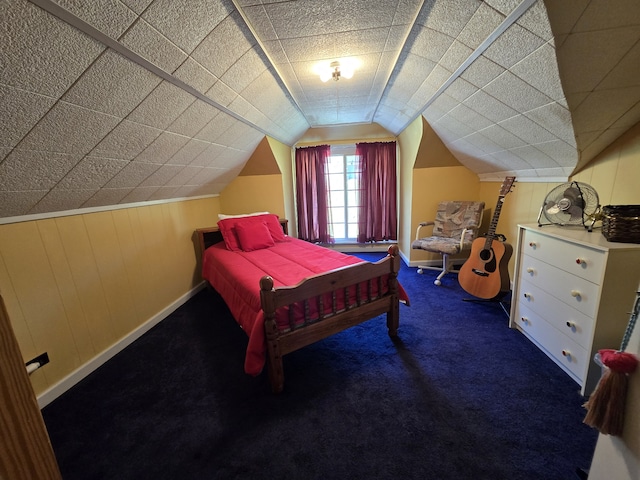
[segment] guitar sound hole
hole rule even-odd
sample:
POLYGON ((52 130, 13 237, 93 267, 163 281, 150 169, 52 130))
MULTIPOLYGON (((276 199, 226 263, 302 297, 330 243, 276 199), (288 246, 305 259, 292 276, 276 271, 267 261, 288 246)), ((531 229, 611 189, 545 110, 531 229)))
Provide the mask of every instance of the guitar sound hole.
POLYGON ((488 261, 491 257, 491 250, 485 249, 486 250, 482 250, 479 254, 480 258, 484 261, 488 261))

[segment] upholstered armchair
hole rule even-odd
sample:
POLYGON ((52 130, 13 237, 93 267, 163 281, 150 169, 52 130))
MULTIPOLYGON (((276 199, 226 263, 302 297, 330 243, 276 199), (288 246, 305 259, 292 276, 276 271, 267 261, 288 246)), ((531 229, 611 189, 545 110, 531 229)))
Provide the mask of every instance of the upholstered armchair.
POLYGON ((441 272, 434 281, 434 285, 441 285, 441 279, 449 272, 453 271, 453 265, 449 256, 471 250, 471 245, 478 235, 484 209, 484 202, 460 201, 443 201, 439 203, 434 221, 420 222, 416 232, 416 237, 412 244, 412 249, 420 249, 442 255, 442 267, 419 265, 417 272, 422 274, 424 269, 437 270, 441 272), (432 227, 431 236, 424 236, 422 229, 426 227, 432 227))

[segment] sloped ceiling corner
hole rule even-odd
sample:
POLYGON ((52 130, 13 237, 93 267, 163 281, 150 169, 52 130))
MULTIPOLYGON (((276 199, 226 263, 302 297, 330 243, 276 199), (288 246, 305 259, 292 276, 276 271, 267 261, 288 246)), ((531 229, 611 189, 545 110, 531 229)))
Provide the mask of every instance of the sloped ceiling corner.
POLYGON ((114 0, 93 2, 72 0, 14 0, 0 5, 0 218, 85 208, 219 193, 241 170, 265 135, 291 147, 309 130, 376 123, 396 136, 421 114, 456 159, 486 180, 513 173, 523 180, 565 178, 640 120, 640 6, 636 0, 582 0, 574 3, 560 0, 287 0, 114 0), (358 65, 353 78, 321 83, 315 70, 317 64, 348 60, 358 65))

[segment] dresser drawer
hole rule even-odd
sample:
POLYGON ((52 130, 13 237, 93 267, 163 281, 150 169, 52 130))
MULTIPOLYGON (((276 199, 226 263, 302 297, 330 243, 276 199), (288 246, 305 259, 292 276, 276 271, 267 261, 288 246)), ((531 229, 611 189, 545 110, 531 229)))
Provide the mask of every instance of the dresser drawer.
POLYGON ((524 305, 518 303, 515 321, 520 330, 532 339, 549 357, 566 370, 570 372, 577 379, 579 383, 583 382, 586 369, 590 360, 586 349, 581 346, 564 335, 560 334, 554 327, 524 305))
POLYGON ((521 258, 521 280, 525 280, 570 306, 590 317, 595 317, 599 300, 599 286, 579 277, 530 256, 524 254, 521 258))
POLYGON ((567 242, 535 231, 525 230, 521 249, 524 254, 544 261, 549 264, 597 284, 601 283, 607 256, 603 251, 590 248, 579 244, 567 242))
POLYGON ((532 311, 552 325, 561 333, 565 335, 586 349, 589 349, 592 341, 592 337, 594 321, 593 318, 588 316, 563 302, 522 278, 520 285, 520 297, 519 301, 523 306, 532 311))

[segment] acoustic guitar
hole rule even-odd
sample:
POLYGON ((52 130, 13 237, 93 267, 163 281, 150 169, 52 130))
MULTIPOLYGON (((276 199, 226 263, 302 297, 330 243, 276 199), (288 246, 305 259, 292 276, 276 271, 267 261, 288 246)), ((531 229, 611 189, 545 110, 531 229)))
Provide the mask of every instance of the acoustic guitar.
POLYGON ((487 235, 483 237, 477 238, 473 241, 470 255, 460 269, 458 276, 459 283, 464 290, 470 294, 481 299, 496 300, 510 291, 510 281, 508 269, 508 263, 513 251, 512 245, 495 238, 502 237, 495 233, 500 213, 505 197, 511 190, 516 177, 506 177, 501 187, 498 199, 487 235))

